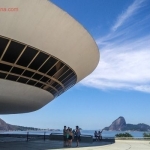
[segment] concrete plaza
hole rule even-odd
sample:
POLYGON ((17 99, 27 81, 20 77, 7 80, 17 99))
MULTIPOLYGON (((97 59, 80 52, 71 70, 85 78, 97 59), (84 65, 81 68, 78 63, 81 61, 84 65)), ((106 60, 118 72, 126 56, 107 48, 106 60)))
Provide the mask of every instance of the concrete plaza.
POLYGON ((2 139, 1 138, 0 146, 0 150, 44 150, 57 149, 61 149, 65 150, 70 149, 87 150, 149 150, 150 148, 150 141, 136 140, 116 140, 116 143, 111 144, 111 143, 106 142, 102 142, 84 143, 80 143, 80 147, 77 147, 76 149, 76 144, 74 141, 71 148, 64 148, 63 146, 63 142, 61 141, 53 141, 49 140, 43 141, 44 140, 30 141, 29 142, 23 141, 15 141, 15 138, 14 141, 10 141, 7 139, 8 141, 2 141, 2 139))

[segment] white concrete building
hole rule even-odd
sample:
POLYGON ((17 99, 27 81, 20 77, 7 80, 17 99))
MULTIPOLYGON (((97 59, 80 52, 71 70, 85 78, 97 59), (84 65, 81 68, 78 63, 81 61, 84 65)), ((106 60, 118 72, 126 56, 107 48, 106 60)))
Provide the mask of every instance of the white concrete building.
POLYGON ((99 61, 99 52, 96 44, 90 35, 78 22, 65 12, 47 0, 0 0, 0 72, 0 114, 21 113, 34 111, 42 107, 74 85, 92 72, 96 67, 99 61))

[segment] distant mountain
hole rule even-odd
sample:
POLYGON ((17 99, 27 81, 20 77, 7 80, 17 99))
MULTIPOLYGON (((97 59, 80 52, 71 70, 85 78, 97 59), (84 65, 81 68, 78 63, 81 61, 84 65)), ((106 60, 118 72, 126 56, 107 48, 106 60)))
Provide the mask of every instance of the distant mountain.
POLYGON ((0 130, 9 130, 11 128, 6 122, 1 119, 0 120, 0 130))
POLYGON ((13 125, 7 123, 1 119, 0 120, 0 130, 6 130, 4 131, 13 130, 18 130, 22 131, 31 130, 40 130, 37 128, 29 127, 25 127, 21 126, 13 125))
POLYGON ((125 117, 119 117, 119 118, 112 122, 112 124, 108 127, 107 127, 106 126, 105 131, 106 129, 107 128, 108 131, 109 130, 116 130, 114 131, 120 130, 126 126, 126 122, 124 118, 125 117))
POLYGON ((124 127, 121 129, 124 131, 130 130, 133 131, 150 131, 150 126, 146 124, 142 123, 140 123, 136 125, 132 124, 128 124, 124 127))
POLYGON ((112 123, 109 127, 105 127, 104 130, 119 131, 129 131, 127 130, 134 131, 150 131, 150 126, 143 123, 140 123, 136 125, 132 124, 126 124, 126 122, 124 118, 125 117, 119 117, 119 118, 112 122, 112 123))

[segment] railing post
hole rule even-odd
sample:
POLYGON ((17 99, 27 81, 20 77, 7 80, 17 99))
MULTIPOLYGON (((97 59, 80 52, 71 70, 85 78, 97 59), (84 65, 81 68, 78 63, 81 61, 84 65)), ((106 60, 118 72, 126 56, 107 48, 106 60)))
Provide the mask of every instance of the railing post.
POLYGON ((47 132, 44 132, 44 142, 45 140, 45 133, 47 132))
POLYGON ((29 132, 27 132, 27 143, 28 141, 29 136, 28 138, 29 135, 29 132))

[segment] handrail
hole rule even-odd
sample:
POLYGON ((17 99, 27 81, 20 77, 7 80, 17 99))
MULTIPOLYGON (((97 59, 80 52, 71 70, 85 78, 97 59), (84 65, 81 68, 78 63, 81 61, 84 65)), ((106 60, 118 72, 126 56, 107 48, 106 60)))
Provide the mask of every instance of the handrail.
POLYGON ((43 139, 45 141, 47 139, 49 139, 49 135, 46 135, 46 132, 43 132, 43 134, 37 134, 31 133, 30 135, 30 132, 27 132, 23 134, 12 134, 8 133, 0 134, 0 137, 5 137, 20 138, 24 139, 28 142, 30 140, 34 140, 43 139))
MULTIPOLYGON (((92 137, 94 136, 91 135, 82 134, 79 136, 89 137, 87 136, 92 137)), ((52 133, 49 135, 63 135, 63 133, 52 133)))

